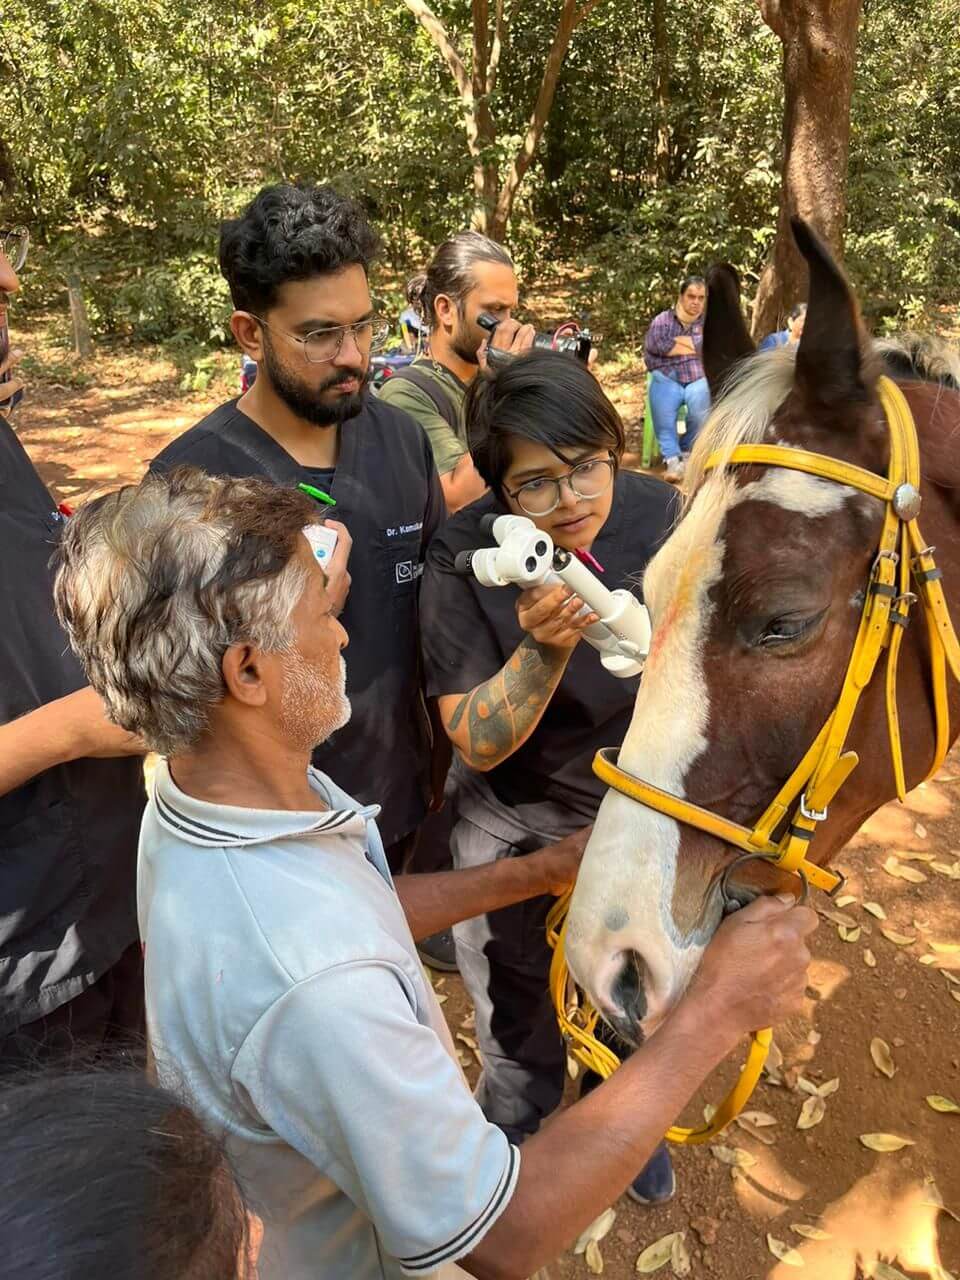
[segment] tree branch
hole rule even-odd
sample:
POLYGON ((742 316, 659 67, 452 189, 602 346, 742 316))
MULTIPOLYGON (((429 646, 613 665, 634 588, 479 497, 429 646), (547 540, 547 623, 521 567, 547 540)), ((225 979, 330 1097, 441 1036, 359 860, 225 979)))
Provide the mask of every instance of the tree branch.
POLYGON ((485 97, 489 55, 489 0, 472 0, 473 54, 472 81, 474 98, 478 100, 485 97))
POLYGON ((514 198, 536 152, 551 108, 561 67, 574 31, 601 0, 586 0, 578 10, 575 0, 564 0, 555 34, 545 65, 537 97, 528 124, 527 130, 499 194, 495 218, 496 228, 505 228, 514 198))
POLYGON ((783 41, 785 40, 785 23, 780 0, 758 0, 758 6, 764 23, 783 41))
POLYGON ((504 0, 496 0, 493 38, 488 61, 485 90, 488 97, 492 95, 495 91, 501 53, 502 48, 504 0))
POLYGON ((465 106, 469 105, 472 114, 473 94, 471 79, 468 75, 464 63, 452 42, 443 24, 424 0, 403 0, 406 6, 425 30, 444 59, 457 85, 458 90, 465 106))

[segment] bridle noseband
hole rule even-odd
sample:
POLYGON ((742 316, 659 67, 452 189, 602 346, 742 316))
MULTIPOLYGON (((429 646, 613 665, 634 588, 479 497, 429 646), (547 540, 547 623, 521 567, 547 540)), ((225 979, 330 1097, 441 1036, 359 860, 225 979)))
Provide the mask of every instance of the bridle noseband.
MULTIPOLYGON (((616 748, 597 752, 593 772, 612 789, 634 801, 713 836, 742 851, 744 859, 757 857, 833 895, 843 883, 841 875, 810 861, 807 850, 819 824, 827 820, 832 800, 860 761, 857 753, 844 748, 861 696, 871 682, 882 652, 887 651, 885 686, 889 746, 897 795, 903 801, 906 789, 897 701, 897 673, 903 636, 913 604, 921 602, 928 629, 935 722, 934 758, 927 778, 939 770, 949 746, 950 725, 946 668, 960 682, 960 642, 948 611, 933 547, 927 545, 917 524, 921 506, 919 445, 914 420, 902 392, 889 377, 880 377, 877 389, 889 430, 890 457, 886 478, 841 460, 781 445, 738 445, 727 456, 716 453, 707 458, 706 469, 754 465, 785 468, 842 484, 885 502, 885 513, 857 634, 837 703, 799 764, 752 828, 743 826, 631 775, 615 762, 616 748)), ((573 1054, 602 1075, 609 1075, 619 1060, 592 1036, 599 1015, 583 1000, 574 1019, 567 1015, 570 983, 562 945, 570 893, 556 903, 548 919, 548 941, 555 947, 549 980, 561 1028, 573 1054)), ((756 1033, 749 1060, 734 1090, 707 1125, 697 1130, 672 1128, 666 1136, 674 1142, 699 1143, 712 1139, 741 1109, 759 1078, 770 1041, 770 1030, 756 1033)))

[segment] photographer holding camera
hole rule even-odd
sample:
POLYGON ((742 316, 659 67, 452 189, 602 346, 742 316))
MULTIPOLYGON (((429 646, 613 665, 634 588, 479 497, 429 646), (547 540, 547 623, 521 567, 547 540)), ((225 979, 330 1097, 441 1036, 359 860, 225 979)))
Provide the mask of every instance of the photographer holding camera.
POLYGON ((497 342, 516 353, 532 346, 535 335, 532 325, 521 326, 510 317, 518 302, 518 285, 512 258, 503 246, 476 231, 462 231, 438 247, 425 271, 411 280, 407 287, 408 301, 421 316, 429 334, 429 352, 392 376, 380 390, 380 398, 418 420, 430 439, 448 511, 453 513, 483 494, 486 485, 473 466, 467 448, 463 417, 464 395, 480 369, 478 352, 490 336, 478 323, 478 316, 491 315, 502 327, 497 342))
MULTIPOLYGON (((457 557, 491 542, 486 516, 506 513, 527 517, 560 548, 584 554, 607 588, 630 587, 668 533, 677 514, 677 497, 668 484, 620 468, 625 433, 618 414, 582 360, 554 351, 534 350, 506 362, 492 360, 487 374, 475 380, 465 399, 465 421, 472 462, 491 492, 447 521, 430 544, 420 600, 427 695, 437 699, 439 717, 455 749, 455 820, 451 844, 455 867, 473 867, 536 849, 592 822, 604 790, 590 768, 596 749, 621 741, 632 714, 639 677, 617 678, 605 670, 592 647, 580 643, 583 632, 599 620, 566 585, 543 585, 517 593, 515 587, 486 587, 457 568, 457 557)), ((544 929, 549 900, 540 898, 466 922, 454 929, 460 971, 473 999, 484 1066, 477 1095, 485 1114, 517 1143, 532 1134, 562 1100, 566 1055, 548 993, 549 954, 544 929)), ((657 1203, 674 1194, 670 1157, 662 1147, 633 1184, 632 1193, 640 1202, 657 1203)))

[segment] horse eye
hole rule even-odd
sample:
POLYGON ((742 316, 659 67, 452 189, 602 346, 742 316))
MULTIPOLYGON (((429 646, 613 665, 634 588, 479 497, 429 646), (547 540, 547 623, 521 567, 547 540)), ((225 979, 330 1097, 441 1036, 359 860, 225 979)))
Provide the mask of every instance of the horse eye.
POLYGON ((799 640, 812 631, 822 618, 825 610, 808 619, 791 615, 771 619, 765 626, 756 642, 759 646, 768 647, 799 640))

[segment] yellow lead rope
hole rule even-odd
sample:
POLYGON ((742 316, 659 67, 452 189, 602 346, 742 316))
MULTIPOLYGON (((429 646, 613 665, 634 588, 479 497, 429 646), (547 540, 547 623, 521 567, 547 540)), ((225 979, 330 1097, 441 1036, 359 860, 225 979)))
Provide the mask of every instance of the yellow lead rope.
MULTIPOLYGON (((594 1035, 599 1018, 598 1012, 581 995, 570 977, 565 958, 564 937, 571 891, 567 891, 553 906, 547 918, 547 940, 553 951, 549 984, 559 1026, 569 1052, 587 1069, 595 1072, 603 1079, 608 1079, 620 1065, 620 1058, 594 1035)), ((673 1125, 666 1133, 667 1140, 677 1144, 695 1145, 705 1143, 717 1137, 742 1110, 759 1082, 772 1039, 772 1030, 767 1028, 754 1034, 746 1063, 735 1085, 707 1122, 695 1129, 673 1125)))

